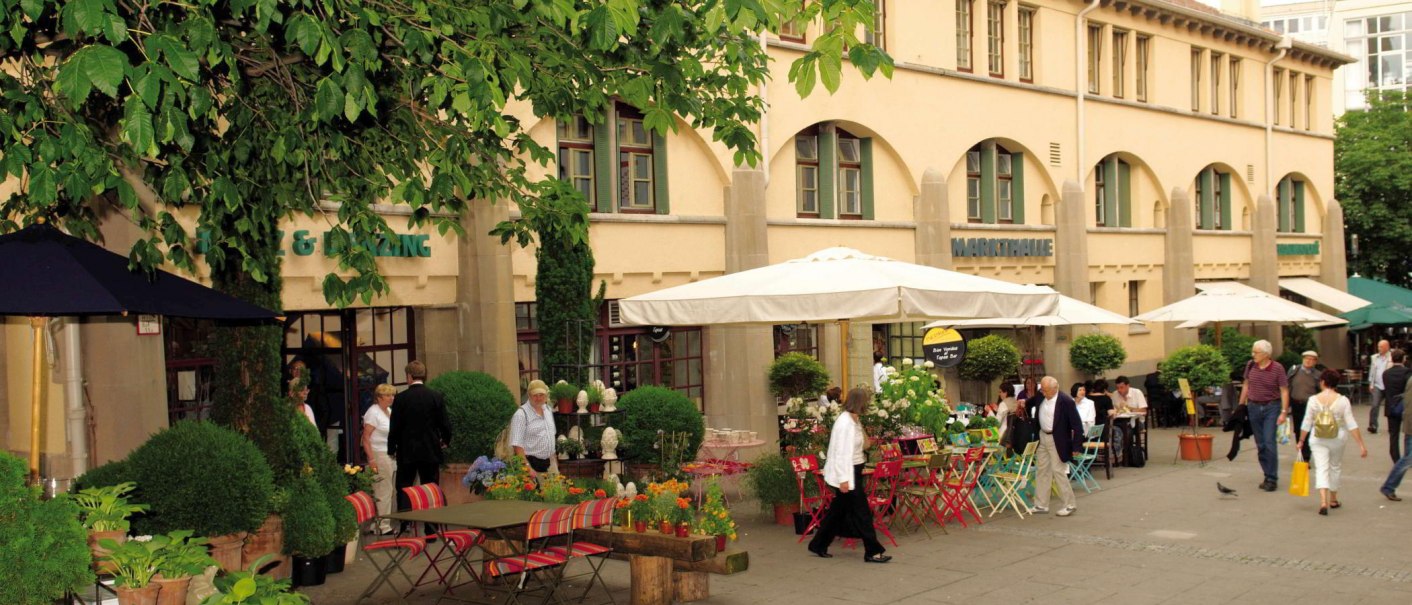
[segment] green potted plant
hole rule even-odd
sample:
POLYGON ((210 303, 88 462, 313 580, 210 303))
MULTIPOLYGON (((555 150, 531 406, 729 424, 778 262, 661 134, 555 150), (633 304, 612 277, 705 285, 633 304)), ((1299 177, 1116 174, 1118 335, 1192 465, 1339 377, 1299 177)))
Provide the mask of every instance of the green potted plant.
POLYGON ((557 453, 565 455, 569 459, 577 459, 585 453, 585 445, 580 441, 576 439, 564 439, 556 442, 556 447, 557 453))
POLYGON ((156 565, 156 573, 150 581, 159 586, 157 605, 184 605, 189 584, 193 576, 200 574, 209 566, 216 565, 207 550, 207 539, 192 536, 192 532, 188 530, 180 530, 164 535, 152 537, 151 541, 158 549, 159 556, 156 565))
MULTIPOLYGON (((1256 338, 1245 334, 1234 328, 1226 327, 1221 330, 1221 342, 1218 348, 1227 365, 1227 375, 1240 371, 1251 358, 1251 351, 1256 338)), ((1202 329, 1201 343, 1207 345, 1214 345, 1215 329, 1202 329)))
POLYGON ((324 584, 327 572, 324 557, 334 549, 337 539, 333 515, 319 483, 311 476, 306 476, 297 481, 290 492, 290 499, 283 513, 284 525, 284 551, 293 557, 292 579, 295 586, 314 586, 324 584))
POLYGON ((1071 366, 1090 377, 1101 376, 1105 371, 1120 368, 1125 361, 1127 354, 1120 341, 1115 337, 1105 332, 1096 332, 1075 337, 1070 346, 1069 355, 1071 366))
POLYGON ((232 605, 239 604, 262 605, 304 605, 310 603, 310 599, 305 595, 290 591, 290 581, 280 580, 258 572, 271 562, 272 556, 267 555, 260 558, 245 569, 220 576, 215 581, 216 592, 203 600, 201 605, 232 605))
POLYGON ((829 386, 829 377, 827 371, 821 363, 813 357, 799 352, 791 352, 780 356, 771 363, 768 373, 769 387, 773 395, 787 401, 792 398, 814 399, 829 386))
POLYGON ((562 380, 549 387, 549 396, 550 400, 556 402, 556 413, 566 415, 575 413, 575 399, 579 390, 578 387, 562 380))
MULTIPOLYGON (((88 542, 94 560, 99 561, 107 553, 98 542, 105 539, 121 543, 125 541, 130 527, 129 517, 133 514, 146 511, 149 506, 130 502, 126 497, 137 485, 132 482, 123 482, 116 485, 92 487, 82 489, 72 498, 80 508, 84 526, 88 531, 88 542)), ((108 571, 101 567, 99 571, 108 571)))
POLYGON ((120 543, 110 539, 102 539, 99 544, 108 551, 105 560, 114 579, 114 584, 120 605, 156 605, 160 585, 150 582, 157 572, 157 566, 160 559, 163 543, 154 539, 140 540, 130 540, 120 543))
POLYGON ((662 534, 671 535, 675 533, 676 520, 678 515, 677 510, 677 494, 665 491, 650 496, 649 502, 651 511, 651 518, 662 534))
POLYGON ((70 591, 78 591, 86 585, 91 586, 94 579, 89 548, 85 543, 85 530, 80 520, 80 509, 69 496, 62 496, 49 500, 41 500, 41 488, 25 486, 28 470, 26 461, 0 450, 0 603, 19 605, 51 605, 70 591))
POLYGON ((982 401, 992 395, 991 386, 995 380, 1003 376, 1016 373, 1020 367, 1021 359, 1020 353, 1013 341, 998 335, 993 334, 967 342, 965 358, 958 367, 958 373, 961 379, 980 383, 979 397, 973 397, 971 401, 982 401))
POLYGON ((590 413, 599 413, 604 399, 604 390, 596 383, 588 385, 585 389, 588 397, 588 409, 590 413))
MULTIPOLYGON (((440 392, 445 396, 447 411, 453 430, 452 439, 447 449, 446 466, 442 469, 439 482, 443 487, 456 486, 478 456, 494 456, 496 437, 509 423, 518 406, 516 398, 505 385, 491 375, 481 372, 454 371, 441 374, 428 382, 427 386, 440 392)), ((468 489, 445 489, 448 504, 466 503, 473 499, 468 489)))
MULTIPOLYGON (((1174 350, 1158 367, 1164 387, 1170 390, 1178 390, 1181 378, 1187 379, 1193 397, 1207 387, 1223 384, 1227 381, 1230 371, 1228 363, 1221 350, 1209 345, 1195 345, 1174 350)), ((1190 434, 1185 432, 1179 435, 1180 456, 1185 460, 1210 460, 1213 436, 1205 434, 1190 434)))
POLYGON ((748 487, 755 493, 762 507, 772 508, 776 525, 793 525, 792 514, 799 512, 800 494, 797 479, 789 461, 779 454, 767 454, 759 457, 747 472, 745 479, 748 487))
POLYGON ((737 540, 737 534, 736 525, 725 503, 724 494, 719 482, 713 478, 707 486, 704 502, 700 508, 696 527, 699 533, 715 536, 717 552, 725 551, 727 540, 737 540))
POLYGON ((657 447, 659 434, 672 433, 685 433, 682 450, 693 454, 700 449, 705 430, 703 416, 692 401, 679 391, 655 386, 641 386, 627 393, 618 402, 618 408, 623 411, 623 417, 615 427, 620 432, 621 440, 626 445, 627 455, 635 463, 649 465, 646 469, 640 467, 628 469, 628 476, 635 479, 650 473, 660 472, 664 453, 657 447))

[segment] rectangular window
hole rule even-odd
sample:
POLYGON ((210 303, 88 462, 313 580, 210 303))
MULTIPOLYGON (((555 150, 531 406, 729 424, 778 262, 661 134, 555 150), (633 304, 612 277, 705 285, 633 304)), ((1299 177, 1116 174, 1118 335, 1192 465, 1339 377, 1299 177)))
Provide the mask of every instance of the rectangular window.
POLYGON ((1280 116, 1282 92, 1284 77, 1283 70, 1279 69, 1275 69, 1273 73, 1273 108, 1272 123, 1276 125, 1280 124, 1280 116))
POLYGON ((1136 99, 1141 102, 1146 102, 1148 98, 1148 68, 1150 60, 1150 37, 1139 35, 1136 39, 1136 99))
POLYGON ((1210 111, 1212 115, 1219 115, 1221 77, 1221 72, 1224 65, 1224 55, 1213 51, 1210 56, 1210 111))
POLYGON ((1113 47, 1112 51, 1113 57, 1113 89, 1112 93, 1115 97, 1122 98, 1125 94, 1125 81, 1128 33, 1127 31, 1114 30, 1112 41, 1113 47))
POLYGON ((619 209, 623 211, 653 211, 655 207, 654 200, 654 189, 653 142, 652 137, 645 127, 641 114, 627 107, 619 106, 617 122, 619 209))
POLYGON ((839 136, 837 140, 838 150, 838 168, 839 214, 841 218, 862 218, 861 193, 861 165, 860 142, 857 138, 839 136))
POLYGON ((1019 45, 1019 77, 1021 81, 1029 82, 1034 80, 1033 66, 1034 56, 1034 24, 1036 8, 1021 6, 1018 13, 1019 45))
POLYGON ((1003 223, 1013 223, 1013 169, 1012 162, 1014 157, 1010 154, 997 150, 996 161, 996 191, 997 221, 1003 223))
POLYGON ((1225 198, 1227 194, 1222 187, 1222 181, 1224 180, 1219 172, 1212 170, 1212 174, 1211 178, 1213 193, 1212 197, 1213 201, 1212 216, 1212 229, 1219 230, 1227 228, 1223 223, 1223 209, 1227 202, 1225 198))
POLYGON ((1103 26, 1099 24, 1090 24, 1088 28, 1087 51, 1088 93, 1093 94, 1099 94, 1100 90, 1102 38, 1103 26))
POLYGON ((573 118, 559 121, 557 125, 558 141, 558 178, 568 183, 582 194, 589 207, 596 210, 593 137, 593 127, 583 116, 574 116, 573 118))
POLYGON ((1229 116, 1232 118, 1238 118, 1238 107, 1240 95, 1239 89, 1240 85, 1241 61, 1239 58, 1232 56, 1229 61, 1229 87, 1230 95, 1228 107, 1229 116))
POLYGON ((864 41, 886 51, 886 0, 875 0, 873 4, 875 8, 873 22, 870 28, 864 33, 864 41))
POLYGON ((1140 293, 1141 281, 1128 281, 1128 314, 1130 317, 1138 315, 1141 313, 1139 301, 1140 299, 1140 293))
POLYGON ((1304 124, 1306 130, 1312 130, 1313 105, 1315 94, 1315 80, 1313 76, 1305 76, 1304 81, 1304 124))
POLYGON ((978 150, 968 151, 966 158, 967 184, 967 214, 968 222, 982 222, 981 183, 981 152, 978 150))
POLYGON ((1206 223, 1202 214, 1202 202, 1204 193, 1203 182, 1203 176, 1199 174, 1195 181, 1193 197, 1194 209, 1194 223, 1197 229, 1208 229, 1209 225, 1206 223))
POLYGON ((1290 71, 1289 74, 1289 88, 1288 92, 1289 108, 1289 125, 1292 129, 1297 127, 1296 120, 1298 113, 1300 74, 1290 71))
POLYGON ((1106 226, 1107 192, 1105 170, 1104 162, 1100 162, 1095 166, 1094 177, 1095 182, 1094 186, 1095 198, 1095 226, 1106 226))
POLYGON ((818 183, 819 173, 818 137, 814 135, 801 135, 796 138, 796 155, 797 211, 801 216, 810 217, 818 217, 820 213, 818 183))
POLYGON ((972 71, 972 0, 957 0, 956 5, 957 66, 959 71, 972 71))
POLYGON ((792 20, 781 23, 779 34, 779 38, 784 41, 802 43, 806 41, 806 23, 792 20))
POLYGON ((998 77, 1003 76, 1004 68, 1003 62, 1004 26, 1005 1, 990 0, 988 4, 987 27, 988 57, 988 68, 990 75, 998 77))
POLYGON ((1197 48, 1192 48, 1191 53, 1190 69, 1191 93, 1191 110, 1194 112, 1200 111, 1200 107, 1201 93, 1200 95, 1201 83, 1202 57, 1203 51, 1197 48))

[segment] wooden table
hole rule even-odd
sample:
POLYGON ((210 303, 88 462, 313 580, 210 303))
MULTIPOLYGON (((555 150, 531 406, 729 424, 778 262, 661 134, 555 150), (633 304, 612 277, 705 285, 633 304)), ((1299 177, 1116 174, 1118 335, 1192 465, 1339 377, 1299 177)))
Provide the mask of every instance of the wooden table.
POLYGON ((685 538, 679 538, 654 531, 638 532, 603 529, 576 529, 576 538, 612 547, 614 558, 626 558, 630 564, 631 605, 669 605, 673 602, 692 602, 709 598, 709 573, 726 575, 746 571, 749 565, 748 553, 744 551, 717 552, 714 537, 695 535, 685 538))

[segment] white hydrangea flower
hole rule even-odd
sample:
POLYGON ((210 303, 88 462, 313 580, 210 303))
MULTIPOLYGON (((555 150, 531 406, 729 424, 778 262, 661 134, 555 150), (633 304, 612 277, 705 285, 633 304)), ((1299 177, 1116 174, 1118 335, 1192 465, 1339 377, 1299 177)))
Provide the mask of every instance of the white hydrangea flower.
POLYGON ((904 358, 902 362, 903 365, 907 365, 909 366, 914 364, 914 361, 910 358, 904 358))
POLYGON ((935 367, 935 365, 933 361, 928 360, 924 362, 923 366, 926 368, 930 369, 935 367))
POLYGON ((889 417, 889 413, 885 409, 881 409, 879 410, 878 411, 878 416, 885 419, 889 417))

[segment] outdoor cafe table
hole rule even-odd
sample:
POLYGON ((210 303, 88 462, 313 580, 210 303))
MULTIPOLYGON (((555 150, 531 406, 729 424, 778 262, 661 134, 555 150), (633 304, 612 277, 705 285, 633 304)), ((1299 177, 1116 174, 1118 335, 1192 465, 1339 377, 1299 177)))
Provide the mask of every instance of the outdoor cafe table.
MULTIPOLYGON (((407 523, 425 523, 480 530, 487 533, 487 539, 493 538, 502 544, 494 546, 486 543, 487 551, 496 550, 493 554, 497 556, 511 556, 524 554, 513 537, 506 534, 506 530, 526 525, 533 514, 538 511, 563 506, 558 504, 512 500, 487 500, 482 501, 414 511, 403 511, 382 515, 386 519, 407 523)), ((472 549, 457 553, 450 569, 455 570, 463 568, 470 570, 467 558, 472 549)), ((446 588, 449 593, 453 587, 448 581, 446 588)))
POLYGON ((1114 454, 1112 448, 1117 447, 1118 466, 1131 466, 1131 460, 1130 453, 1134 447, 1139 447, 1144 450, 1144 460, 1146 456, 1147 430, 1146 414, 1145 410, 1118 414, 1112 417, 1114 426, 1121 429, 1123 434, 1122 443, 1110 444, 1110 455, 1114 454))

